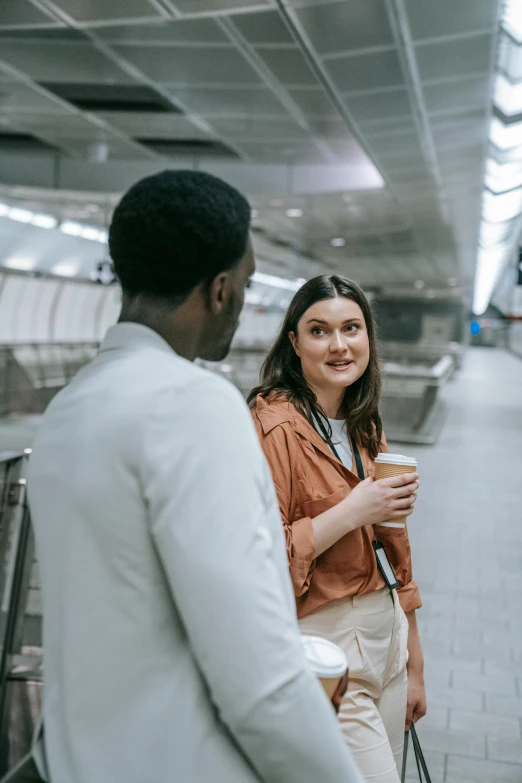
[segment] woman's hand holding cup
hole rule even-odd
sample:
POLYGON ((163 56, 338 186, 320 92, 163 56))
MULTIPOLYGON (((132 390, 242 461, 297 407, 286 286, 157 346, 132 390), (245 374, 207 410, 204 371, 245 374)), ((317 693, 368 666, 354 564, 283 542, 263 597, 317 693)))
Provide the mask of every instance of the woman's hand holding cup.
POLYGON ((350 519, 354 521, 353 529, 367 525, 378 525, 384 522, 402 524, 405 517, 411 515, 416 499, 416 492, 419 486, 419 474, 411 472, 377 480, 370 477, 363 481, 354 488, 343 502, 349 513, 350 519))

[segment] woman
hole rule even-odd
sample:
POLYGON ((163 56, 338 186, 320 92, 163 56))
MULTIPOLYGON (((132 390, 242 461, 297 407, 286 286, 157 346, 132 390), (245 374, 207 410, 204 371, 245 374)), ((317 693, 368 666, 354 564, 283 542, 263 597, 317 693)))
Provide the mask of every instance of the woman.
POLYGON ((414 611, 421 606, 418 588, 412 578, 410 548, 405 526, 380 526, 411 514, 418 486, 417 473, 375 481, 373 461, 379 452, 387 449, 378 408, 381 384, 372 311, 362 290, 352 282, 338 275, 317 277, 307 282, 294 296, 279 335, 261 370, 261 384, 249 397, 254 421, 274 479, 286 534, 290 568, 302 633, 320 635, 343 647, 349 660, 350 682, 339 713, 344 735, 363 774, 374 783, 399 783, 405 729, 426 713, 422 652, 414 611), (386 583, 381 574, 374 549, 376 540, 382 543, 399 585, 393 589, 393 577, 386 583))

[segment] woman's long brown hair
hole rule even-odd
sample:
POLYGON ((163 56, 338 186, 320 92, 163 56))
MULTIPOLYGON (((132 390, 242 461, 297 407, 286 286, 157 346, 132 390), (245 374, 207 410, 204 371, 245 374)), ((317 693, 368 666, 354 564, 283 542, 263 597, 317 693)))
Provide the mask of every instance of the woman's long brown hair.
POLYGON ((260 385, 253 389, 247 400, 251 404, 260 393, 264 397, 280 397, 289 400, 315 429, 314 415, 321 414, 325 420, 325 426, 330 427, 326 415, 319 407, 316 396, 304 379, 300 360, 294 350, 289 338, 289 332, 298 333, 298 325, 305 312, 316 302, 341 296, 354 301, 362 309, 369 340, 369 364, 362 376, 354 383, 346 388, 343 402, 342 411, 346 418, 349 437, 368 450, 370 456, 373 460, 381 450, 382 422, 379 410, 381 390, 381 375, 376 346, 376 330, 374 317, 369 302, 361 288, 351 280, 338 275, 321 275, 306 282, 293 297, 277 338, 262 366, 260 376, 260 385))

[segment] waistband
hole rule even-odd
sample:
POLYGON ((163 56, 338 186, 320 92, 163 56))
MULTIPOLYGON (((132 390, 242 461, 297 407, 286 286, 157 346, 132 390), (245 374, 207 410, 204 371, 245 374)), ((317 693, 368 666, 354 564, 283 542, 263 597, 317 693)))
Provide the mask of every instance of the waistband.
POLYGON ((395 589, 391 591, 387 586, 371 593, 363 595, 348 596, 338 599, 329 602, 310 615, 312 617, 317 614, 332 612, 337 612, 342 610, 349 611, 352 609, 357 609, 365 612, 372 613, 389 610, 393 611, 399 604, 397 593, 395 589))

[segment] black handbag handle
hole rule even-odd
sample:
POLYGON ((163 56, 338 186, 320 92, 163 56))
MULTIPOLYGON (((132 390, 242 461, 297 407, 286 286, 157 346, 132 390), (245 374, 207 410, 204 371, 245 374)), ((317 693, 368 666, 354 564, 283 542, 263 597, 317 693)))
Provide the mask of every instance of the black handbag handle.
POLYGON ((409 732, 405 732, 402 772, 401 779, 402 783, 405 783, 408 745, 409 734, 411 733, 412 741, 419 778, 420 783, 423 783, 423 774, 424 776, 424 783, 431 783, 431 779, 427 767, 425 760, 414 724, 412 724, 409 732))

